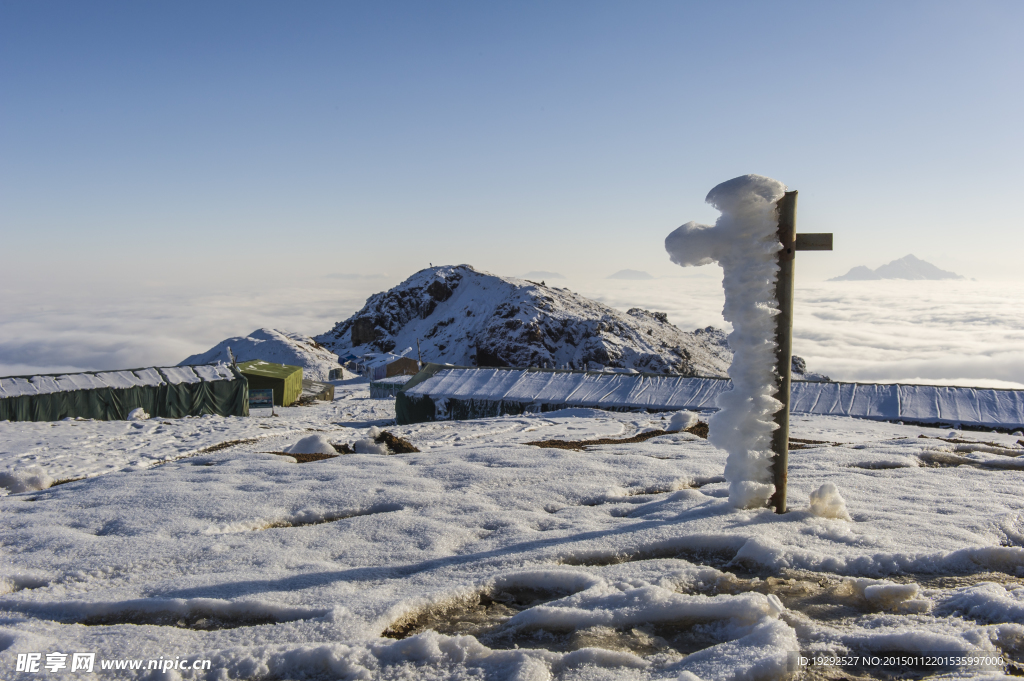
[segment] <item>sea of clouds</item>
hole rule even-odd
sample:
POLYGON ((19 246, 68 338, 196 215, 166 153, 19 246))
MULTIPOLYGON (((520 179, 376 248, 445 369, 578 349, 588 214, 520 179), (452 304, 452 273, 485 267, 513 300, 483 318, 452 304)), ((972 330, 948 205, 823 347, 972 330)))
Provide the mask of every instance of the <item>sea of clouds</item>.
MULTIPOLYGON (((30 294, 6 289, 0 319, 0 376, 175 364, 192 354, 206 350, 227 337, 246 334, 263 326, 311 334, 322 333, 360 308, 368 296, 396 284, 398 278, 334 276, 306 279, 301 285, 263 286, 254 281, 238 287, 127 287, 114 284, 85 285, 79 290, 35 288, 30 294)), ((1024 282, 904 281, 798 283, 795 304, 794 352, 806 359, 811 370, 825 373, 837 380, 871 382, 908 382, 1024 388, 1024 315, 1019 314, 1024 282)), ((686 331, 711 325, 729 329, 722 318, 721 270, 711 264, 681 276, 639 281, 596 279, 570 279, 550 281, 620 309, 639 307, 668 313, 670 321, 686 331)))
POLYGON ((207 350, 228 337, 244 335, 264 326, 309 334, 321 333, 363 306, 367 296, 391 284, 382 284, 379 278, 326 278, 299 286, 271 286, 252 279, 234 287, 199 286, 166 288, 118 286, 106 283, 89 285, 86 291, 34 290, 31 296, 6 296, 7 302, 0 313, 0 376, 83 370, 100 370, 177 364, 190 355, 207 350))
MULTIPOLYGON (((1024 318, 1019 305, 1024 296, 1024 282, 920 281, 819 282, 800 285, 798 280, 795 297, 794 353, 805 358, 811 371, 824 373, 836 380, 867 382, 904 382, 1013 388, 1024 388, 1024 318)), ((636 306, 666 312, 673 323, 685 330, 711 325, 728 328, 721 316, 723 300, 720 268, 705 266, 700 274, 639 282, 598 280, 565 282, 568 287, 617 308, 636 306)))

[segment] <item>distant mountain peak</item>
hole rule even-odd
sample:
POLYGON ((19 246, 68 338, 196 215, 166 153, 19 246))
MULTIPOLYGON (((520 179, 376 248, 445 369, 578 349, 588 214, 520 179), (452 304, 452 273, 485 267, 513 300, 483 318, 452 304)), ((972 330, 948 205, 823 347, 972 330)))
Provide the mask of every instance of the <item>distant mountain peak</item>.
POLYGON ((650 280, 655 278, 647 272, 628 269, 624 269, 612 274, 607 277, 609 279, 636 280, 650 280))
POLYGON ((858 281, 891 279, 914 280, 947 280, 964 279, 964 277, 953 272, 943 270, 911 254, 892 261, 873 270, 865 266, 856 266, 844 275, 830 279, 829 281, 858 281))

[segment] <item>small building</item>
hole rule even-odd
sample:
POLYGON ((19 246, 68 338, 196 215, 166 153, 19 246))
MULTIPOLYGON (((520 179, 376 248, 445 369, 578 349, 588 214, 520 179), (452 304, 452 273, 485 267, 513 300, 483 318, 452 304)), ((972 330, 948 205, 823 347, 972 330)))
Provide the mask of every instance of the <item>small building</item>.
POLYGON ((230 364, 220 364, 168 367, 155 367, 128 370, 10 377, 0 377, 0 421, 54 421, 66 418, 83 418, 101 420, 124 420, 133 409, 142 408, 152 417, 175 418, 213 414, 224 416, 248 416, 248 384, 245 377, 230 364))
POLYGON ((302 390, 301 397, 304 399, 309 399, 329 402, 334 400, 335 388, 333 384, 310 380, 311 379, 302 379, 302 390))
POLYGON ((395 398, 403 387, 410 381, 412 377, 405 375, 396 375, 398 376, 387 377, 377 380, 371 381, 369 385, 370 399, 382 399, 395 398))
POLYGON ((367 353, 351 365, 355 371, 367 377, 372 381, 403 375, 413 376, 419 372, 420 368, 419 362, 406 356, 389 353, 367 353))
POLYGON ((302 367, 273 363, 260 360, 251 360, 237 364, 238 371, 248 380, 249 389, 273 389, 274 404, 283 407, 291 406, 301 395, 303 388, 303 372, 302 367))

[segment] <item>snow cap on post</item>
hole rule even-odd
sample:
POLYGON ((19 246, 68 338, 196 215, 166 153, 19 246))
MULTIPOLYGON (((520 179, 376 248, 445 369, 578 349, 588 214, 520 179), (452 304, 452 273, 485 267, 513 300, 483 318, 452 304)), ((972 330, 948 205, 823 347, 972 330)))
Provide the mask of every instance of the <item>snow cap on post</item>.
MULTIPOLYGON (((666 236, 665 246, 672 262, 684 266, 699 266, 732 259, 742 255, 748 245, 739 241, 762 241, 766 238, 773 240, 777 228, 776 203, 784 194, 787 188, 782 183, 767 177, 751 174, 731 179, 716 186, 707 195, 705 201, 723 213, 713 226, 690 221, 666 236), (764 220, 768 212, 770 219, 764 220)), ((778 250, 773 244, 766 244, 773 248, 772 255, 778 250)))
POLYGON ((719 396, 716 403, 720 410, 710 419, 709 442, 728 453, 725 474, 730 483, 730 501, 735 507, 748 508, 765 506, 774 491, 771 475, 773 416, 782 404, 772 396, 777 392, 775 372, 775 316, 779 307, 774 292, 778 269, 775 254, 782 248, 777 238, 778 216, 776 202, 785 194, 786 186, 773 179, 757 175, 744 175, 720 184, 710 191, 705 200, 723 213, 713 226, 689 222, 670 233, 664 243, 672 261, 682 266, 698 266, 717 262, 722 266, 725 297, 723 317, 734 326, 728 340, 734 355, 729 371, 733 389, 719 396))

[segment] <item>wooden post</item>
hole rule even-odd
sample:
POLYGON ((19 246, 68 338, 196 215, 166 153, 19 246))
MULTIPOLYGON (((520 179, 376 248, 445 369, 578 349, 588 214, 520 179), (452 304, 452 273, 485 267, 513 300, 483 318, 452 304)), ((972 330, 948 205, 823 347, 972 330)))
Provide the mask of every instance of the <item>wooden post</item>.
POLYGON ((788 470, 789 419, 792 357, 792 338, 795 252, 796 248, 796 221, 797 191, 789 191, 778 202, 778 237, 783 247, 778 254, 779 269, 776 290, 779 312, 776 318, 777 399, 783 404, 773 419, 779 427, 773 433, 772 449, 774 453, 772 468, 775 491, 770 502, 778 514, 786 513, 786 501, 788 470))

